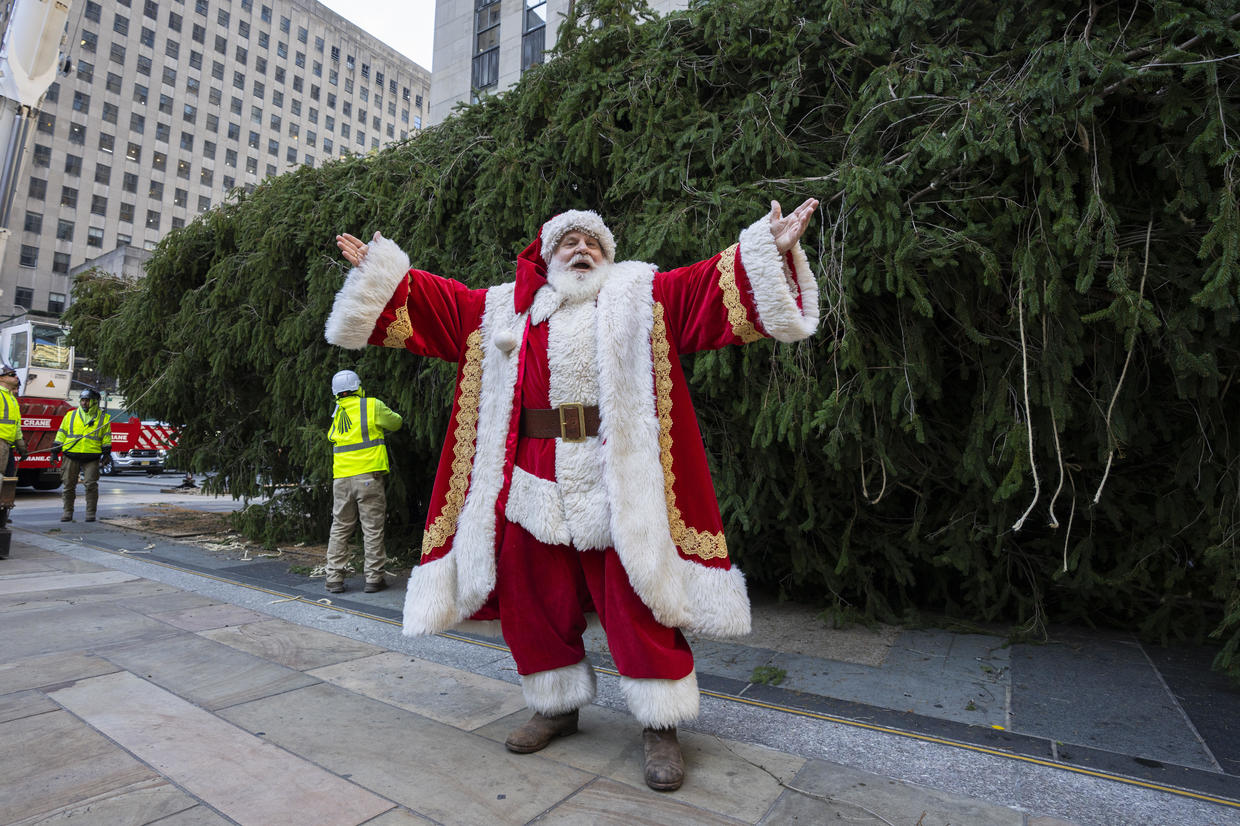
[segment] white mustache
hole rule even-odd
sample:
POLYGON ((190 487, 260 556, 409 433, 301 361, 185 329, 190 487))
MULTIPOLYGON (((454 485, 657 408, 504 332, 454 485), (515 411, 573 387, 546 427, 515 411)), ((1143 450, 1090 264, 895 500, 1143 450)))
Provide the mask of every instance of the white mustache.
POLYGON ((570 262, 570 266, 573 266, 579 263, 584 263, 593 265, 593 261, 589 254, 583 252, 575 255, 570 262))

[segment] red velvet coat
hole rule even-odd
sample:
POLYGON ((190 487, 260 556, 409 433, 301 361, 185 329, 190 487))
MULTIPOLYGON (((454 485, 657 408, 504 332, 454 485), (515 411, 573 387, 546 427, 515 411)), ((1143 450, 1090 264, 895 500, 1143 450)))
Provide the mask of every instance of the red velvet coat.
MULTIPOLYGON (((764 217, 742 233, 738 244, 703 262, 662 273, 639 261, 613 264, 597 300, 595 333, 598 365, 601 455, 610 512, 611 539, 634 588, 662 624, 712 636, 748 634, 751 616, 743 576, 730 562, 700 433, 678 354, 772 337, 791 342, 812 335, 818 322, 818 289, 801 249, 780 256, 764 217)), ((454 362, 459 366, 452 414, 436 478, 423 541, 421 562, 411 576, 404 611, 405 634, 434 633, 469 619, 492 619, 496 553, 506 524, 505 509, 517 446, 521 380, 531 304, 545 282, 537 241, 519 258, 517 281, 481 290, 409 267, 407 258, 392 241, 373 241, 362 265, 349 273, 326 325, 328 341, 347 347, 389 346, 454 362)))

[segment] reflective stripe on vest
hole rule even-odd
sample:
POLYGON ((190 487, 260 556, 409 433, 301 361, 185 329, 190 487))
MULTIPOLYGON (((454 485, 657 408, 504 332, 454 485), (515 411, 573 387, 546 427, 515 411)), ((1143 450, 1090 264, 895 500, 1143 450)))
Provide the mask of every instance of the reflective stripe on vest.
POLYGON ((110 419, 101 411, 96 411, 97 418, 92 429, 77 435, 74 424, 80 422, 84 428, 88 423, 79 408, 71 411, 67 420, 67 429, 62 423, 62 430, 67 440, 72 440, 61 445, 63 451, 67 453, 75 452, 88 453, 101 452, 104 434, 109 433, 110 419))
POLYGON ((3 413, 0 419, 0 440, 12 443, 17 439, 21 426, 20 408, 16 400, 8 390, 0 390, 0 398, 3 402, 3 413), (12 417, 15 410, 17 417, 12 417))
POLYGON ((351 396, 343 399, 338 403, 328 435, 333 442, 333 478, 343 478, 369 472, 388 470, 388 460, 382 428, 371 421, 373 400, 363 396, 351 396), (349 409, 357 399, 359 421, 355 427, 349 419, 349 409))

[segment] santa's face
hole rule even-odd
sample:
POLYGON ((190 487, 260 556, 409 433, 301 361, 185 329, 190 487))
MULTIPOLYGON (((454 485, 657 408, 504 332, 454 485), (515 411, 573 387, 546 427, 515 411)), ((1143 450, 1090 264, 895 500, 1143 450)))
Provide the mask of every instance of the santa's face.
POLYGON ((585 233, 574 230, 565 234, 560 240, 553 255, 553 262, 559 264, 561 268, 573 272, 580 278, 605 262, 605 256, 598 240, 585 233))

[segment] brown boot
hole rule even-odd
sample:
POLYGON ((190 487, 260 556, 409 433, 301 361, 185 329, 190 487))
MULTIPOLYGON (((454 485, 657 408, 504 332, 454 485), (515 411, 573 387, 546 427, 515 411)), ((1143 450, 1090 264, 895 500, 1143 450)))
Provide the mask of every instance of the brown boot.
POLYGON ((578 710, 573 710, 560 715, 546 716, 536 712, 530 720, 510 733, 505 744, 509 751, 519 753, 533 753, 544 748, 556 737, 562 737, 576 733, 578 729, 578 710))
POLYGON ((675 727, 664 729, 644 728, 643 733, 643 740, 645 755, 645 781, 650 788, 661 791, 673 791, 680 788, 684 779, 684 767, 683 758, 675 727))

